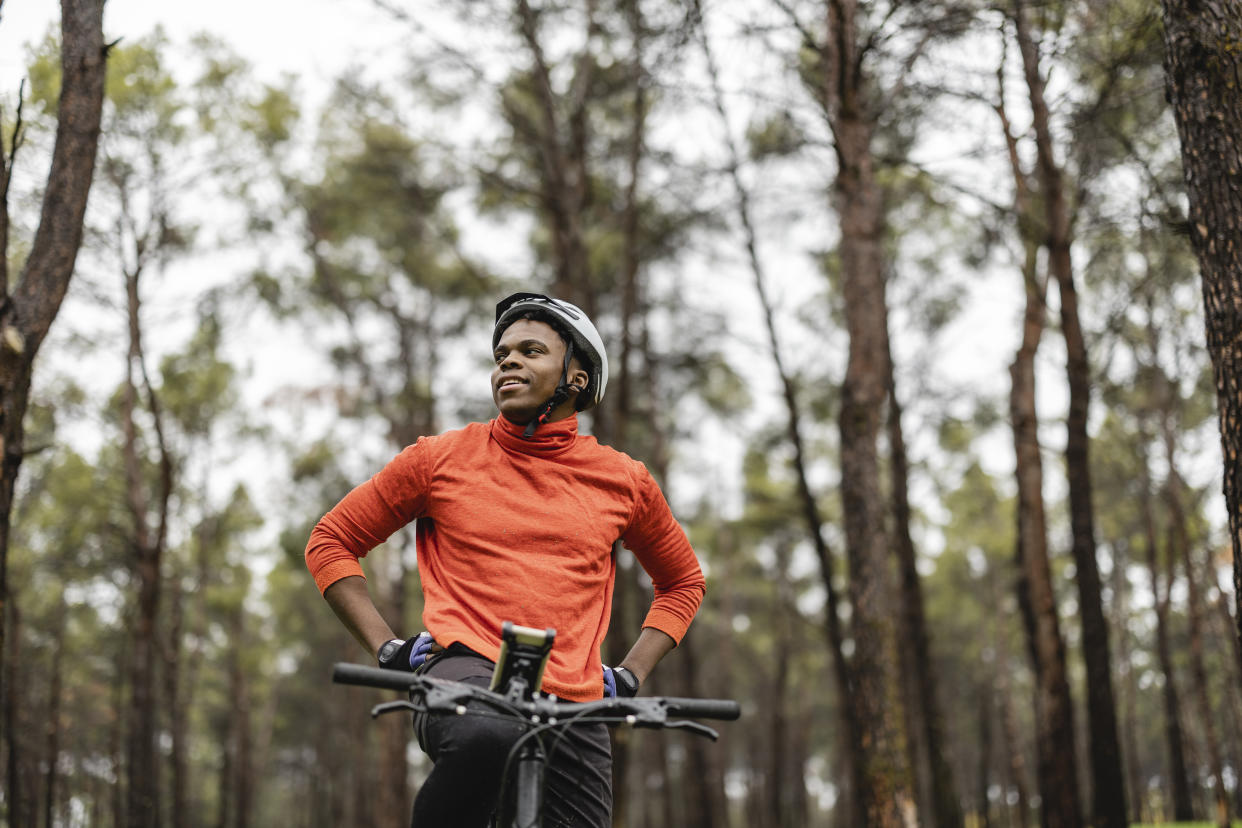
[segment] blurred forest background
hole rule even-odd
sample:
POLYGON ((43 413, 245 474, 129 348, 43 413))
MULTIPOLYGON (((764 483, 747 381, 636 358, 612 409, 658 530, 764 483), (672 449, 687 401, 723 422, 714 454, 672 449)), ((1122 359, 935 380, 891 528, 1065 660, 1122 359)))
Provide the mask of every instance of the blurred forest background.
MULTIPOLYGON (((616 826, 1109 826, 1242 815, 1242 668, 1216 395, 1196 241, 1215 251, 1187 193, 1161 5, 1137 0, 885 0, 356 1, 391 35, 319 95, 295 76, 263 77, 226 40, 102 26, 99 0, 63 0, 63 17, 0 84, 5 466, 2 807, 9 826, 402 826, 427 764, 401 717, 369 720, 378 693, 330 685, 332 662, 365 659, 320 598, 301 560, 310 527, 337 500, 417 437, 490 417, 488 335, 495 301, 517 288, 547 291, 583 306, 603 330, 614 369, 606 400, 583 427, 648 464, 693 540, 709 579, 703 611, 644 692, 740 699, 745 713, 715 744, 678 735, 617 731, 616 826)), ((421 630, 417 553, 410 530, 366 559, 371 587, 399 633, 421 630)), ((622 549, 607 663, 625 652, 650 595, 642 572, 622 549)), ((1242 43, 1239 3, 1215 2, 1223 42, 1242 43)), ((1240 210, 1237 166, 1222 173, 1240 210)))

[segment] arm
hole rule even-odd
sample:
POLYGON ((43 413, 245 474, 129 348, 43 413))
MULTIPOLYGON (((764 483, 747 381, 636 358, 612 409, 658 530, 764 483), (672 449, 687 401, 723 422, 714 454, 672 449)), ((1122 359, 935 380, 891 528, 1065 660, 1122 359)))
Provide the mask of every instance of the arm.
POLYGON ((638 508, 622 539, 651 579, 654 594, 652 603, 642 623, 643 629, 652 628, 666 634, 675 644, 681 640, 700 606, 705 592, 705 580, 696 555, 683 529, 675 519, 656 483, 643 467, 640 485, 641 494, 638 508))
POLYGON ((378 611, 371 598, 365 580, 359 576, 348 576, 331 584, 324 592, 323 596, 341 622, 366 651, 374 658, 384 643, 397 637, 378 611))
POLYGON ((380 473, 345 496, 312 530, 305 553, 307 566, 332 610, 351 635, 374 657, 384 643, 397 637, 380 614, 369 593, 359 559, 417 516, 422 504, 420 497, 426 487, 422 480, 411 474, 415 447, 410 447, 385 467, 380 473))
POLYGON ((674 639, 665 633, 651 627, 644 627, 636 642, 619 665, 633 673, 641 682, 645 682, 657 663, 677 645, 674 639))
POLYGON ((640 507, 624 539, 652 580, 655 596, 639 637, 620 665, 631 671, 641 682, 645 682, 657 663, 677 645, 700 606, 705 588, 705 581, 696 556, 683 530, 673 517, 658 487, 644 468, 641 480, 643 494, 640 507))

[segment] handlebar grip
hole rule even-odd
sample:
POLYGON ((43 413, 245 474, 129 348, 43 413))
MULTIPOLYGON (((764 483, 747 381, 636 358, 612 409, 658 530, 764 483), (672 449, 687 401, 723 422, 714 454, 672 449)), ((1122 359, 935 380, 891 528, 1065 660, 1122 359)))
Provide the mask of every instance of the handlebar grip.
POLYGON ((740 706, 737 701, 725 699, 676 698, 665 698, 665 706, 670 715, 734 721, 740 717, 740 706))
POLYGON ((398 690, 408 690, 413 686, 422 682, 423 678, 411 672, 385 669, 350 663, 335 663, 333 670, 333 679, 335 683, 366 686, 398 690))

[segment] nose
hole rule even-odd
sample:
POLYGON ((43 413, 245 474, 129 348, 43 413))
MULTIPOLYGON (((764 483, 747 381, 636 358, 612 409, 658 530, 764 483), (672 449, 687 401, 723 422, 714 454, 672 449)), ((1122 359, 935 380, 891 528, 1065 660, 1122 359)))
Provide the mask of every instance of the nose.
POLYGON ((497 361, 496 368, 497 372, 502 372, 508 369, 516 369, 521 367, 521 363, 519 359, 519 353, 515 351, 510 351, 497 361))

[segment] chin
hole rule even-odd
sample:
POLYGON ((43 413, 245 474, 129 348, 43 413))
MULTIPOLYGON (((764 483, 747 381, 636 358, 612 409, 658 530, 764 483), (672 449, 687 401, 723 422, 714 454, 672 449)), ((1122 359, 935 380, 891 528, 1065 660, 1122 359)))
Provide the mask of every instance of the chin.
POLYGON ((535 417, 535 412, 526 410, 516 411, 508 410, 498 407, 498 413, 511 423, 518 425, 526 425, 535 417))

